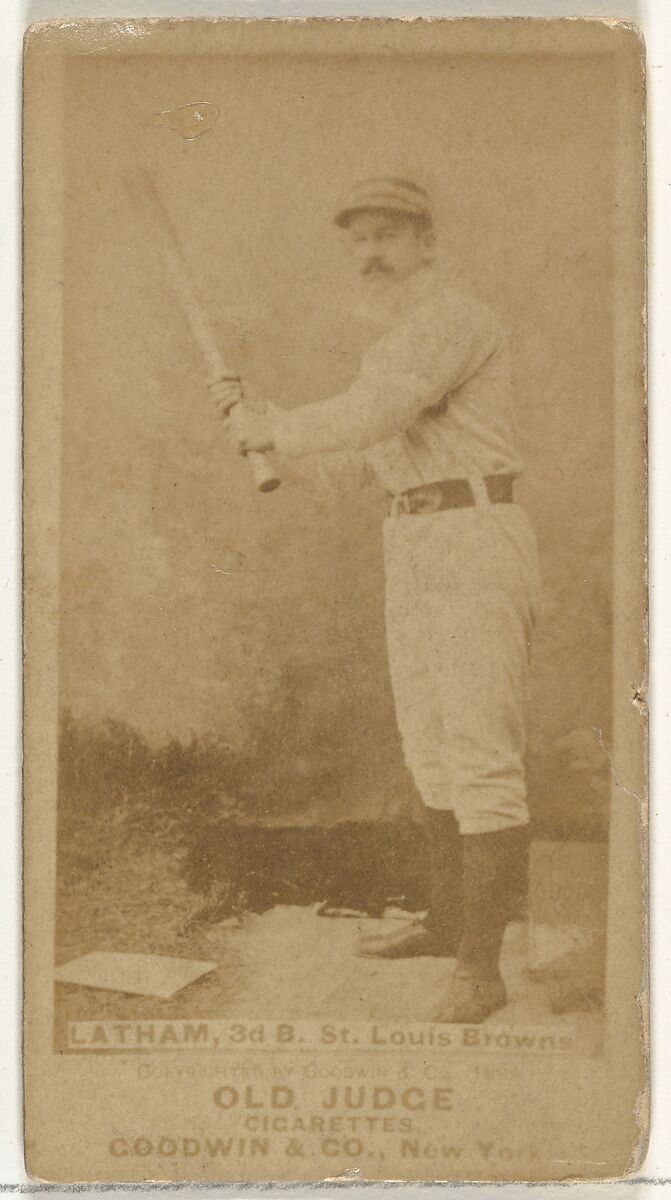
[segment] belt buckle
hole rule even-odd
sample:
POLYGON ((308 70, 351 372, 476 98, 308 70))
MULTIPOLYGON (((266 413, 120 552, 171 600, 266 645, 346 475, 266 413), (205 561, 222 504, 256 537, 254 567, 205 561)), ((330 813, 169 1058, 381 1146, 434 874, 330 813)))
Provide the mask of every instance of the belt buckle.
POLYGON ((396 513, 399 515, 407 515, 411 514, 412 510, 410 503, 410 496, 406 493, 401 493, 395 497, 394 501, 396 513))
POLYGON ((430 483, 422 486, 412 498, 411 508, 411 512, 418 515, 435 513, 441 510, 443 506, 443 486, 439 483, 430 483))

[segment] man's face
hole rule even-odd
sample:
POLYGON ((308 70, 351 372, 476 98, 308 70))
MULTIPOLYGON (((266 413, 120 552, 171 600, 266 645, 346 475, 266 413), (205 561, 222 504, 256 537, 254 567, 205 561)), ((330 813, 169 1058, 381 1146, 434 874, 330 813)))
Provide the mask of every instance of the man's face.
POLYGON ((379 289, 393 283, 400 283, 414 273, 427 259, 431 235, 410 218, 390 212, 365 211, 352 216, 348 226, 349 246, 359 274, 367 285, 379 289))

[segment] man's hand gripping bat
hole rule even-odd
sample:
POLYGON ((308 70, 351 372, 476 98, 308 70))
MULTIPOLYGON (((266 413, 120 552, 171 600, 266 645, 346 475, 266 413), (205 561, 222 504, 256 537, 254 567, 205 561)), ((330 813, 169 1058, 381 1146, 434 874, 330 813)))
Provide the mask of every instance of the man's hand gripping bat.
MULTIPOLYGON (((133 190, 141 193, 142 202, 152 218, 153 231, 166 269, 192 334, 204 357, 210 379, 239 384, 239 377, 226 367, 215 337, 184 260, 178 236, 153 179, 147 170, 142 170, 139 174, 133 190)), ((264 454, 251 451, 246 454, 258 490, 264 492, 273 490, 281 483, 279 478, 264 454)), ((242 386, 230 389, 233 394, 228 410, 242 398, 242 386)))

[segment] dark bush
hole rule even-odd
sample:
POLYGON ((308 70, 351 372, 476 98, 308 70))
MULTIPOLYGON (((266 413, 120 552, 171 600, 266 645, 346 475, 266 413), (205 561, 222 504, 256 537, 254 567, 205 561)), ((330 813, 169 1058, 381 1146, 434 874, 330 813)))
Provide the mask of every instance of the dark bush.
POLYGON ((266 826, 268 812, 282 812, 282 805, 305 805, 316 793, 322 800, 343 782, 323 769, 305 774, 291 772, 287 760, 286 724, 274 727, 271 747, 254 738, 246 751, 236 751, 213 739, 193 739, 186 746, 175 740, 155 751, 129 726, 109 720, 95 727, 74 720, 67 712, 61 722, 59 785, 59 871, 62 885, 72 873, 94 872, 118 855, 150 846, 172 856, 177 869, 192 890, 203 898, 203 915, 216 920, 247 907, 260 912, 276 903, 315 903, 380 913, 390 902, 416 909, 425 904, 422 830, 414 821, 342 822, 326 828, 322 825, 266 826))
MULTIPOLYGON (((331 701, 307 709, 301 699, 306 693, 305 666, 287 669, 281 688, 244 714, 248 738, 241 749, 214 737, 193 738, 186 744, 174 739, 156 750, 127 724, 109 720, 93 726, 64 714, 61 725, 59 772, 59 880, 62 886, 121 857, 154 849, 200 901, 203 918, 215 920, 246 908, 259 912, 277 903, 317 903, 376 914, 392 903, 413 911, 426 907, 424 844, 421 826, 409 816, 391 819, 345 819, 337 814, 356 812, 362 789, 361 762, 355 739, 361 735, 340 711, 334 716, 331 701)), ((543 757, 535 756, 529 772, 534 837, 597 840, 606 837, 610 779, 608 759, 593 731, 577 729, 558 740, 543 757)))

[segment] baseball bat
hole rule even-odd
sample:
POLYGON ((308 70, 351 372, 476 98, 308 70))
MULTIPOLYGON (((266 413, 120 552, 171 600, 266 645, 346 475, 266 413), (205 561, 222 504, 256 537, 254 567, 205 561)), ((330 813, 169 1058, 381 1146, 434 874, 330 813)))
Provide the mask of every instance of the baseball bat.
MULTIPOLYGON (((206 313, 198 295, 184 258, 179 237, 152 176, 145 168, 138 172, 134 192, 139 191, 146 208, 155 218, 154 231, 158 236, 159 249, 172 284, 193 337, 203 356, 211 377, 238 380, 238 375, 227 367, 206 313)), ((279 486, 280 479, 264 454, 250 451, 245 456, 251 468, 256 488, 262 492, 272 491, 279 486)))

